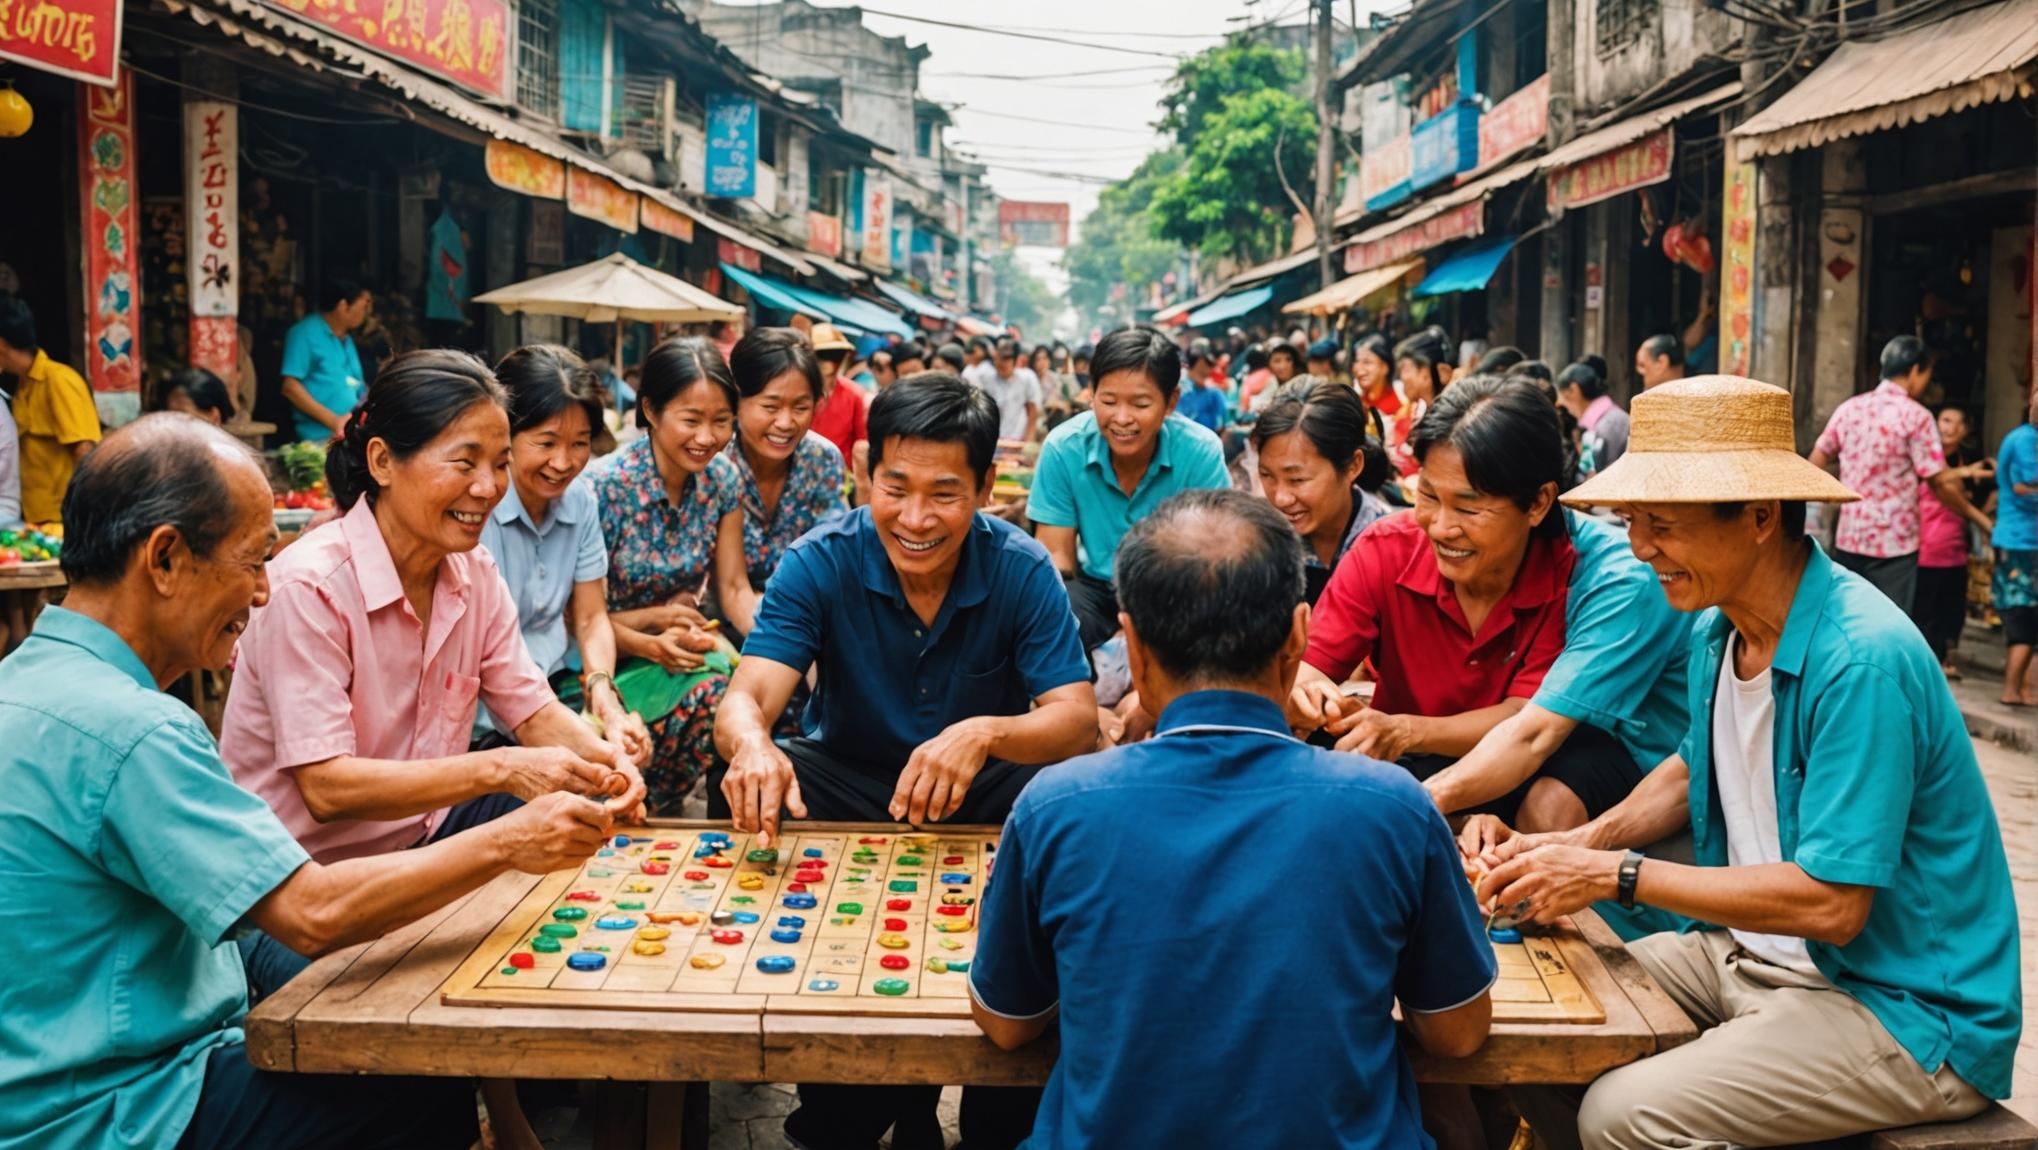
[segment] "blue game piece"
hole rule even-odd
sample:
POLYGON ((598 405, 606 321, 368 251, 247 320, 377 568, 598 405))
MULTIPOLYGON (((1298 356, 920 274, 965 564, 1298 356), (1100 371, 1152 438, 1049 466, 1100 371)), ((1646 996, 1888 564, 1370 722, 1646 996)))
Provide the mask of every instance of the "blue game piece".
POLYGON ((579 951, 568 956, 567 963, 572 970, 581 971, 597 971, 603 969, 607 962, 607 958, 604 954, 586 951, 579 951))
POLYGON ((597 857, 614 857, 616 853, 613 849, 604 847, 597 851, 597 857))
POLYGON ((820 848, 814 847, 809 847, 802 850, 802 856, 810 858, 818 858, 822 857, 824 853, 820 848))
POLYGON ((1508 944, 1519 943, 1523 940, 1519 929, 1509 928, 1500 928, 1496 927, 1488 932, 1490 941, 1495 943, 1508 944))
POLYGON ((947 885, 966 885, 972 881, 972 876, 966 873, 951 872, 940 874, 940 882, 947 885))
POLYGON ((760 972, 771 974, 791 973, 797 965, 796 959, 791 956, 781 955, 769 955, 758 958, 755 965, 760 972))
POLYGON ((612 846, 619 849, 628 847, 631 843, 631 837, 627 835, 616 835, 612 840, 612 846))
POLYGON ((812 909, 818 905, 818 899, 813 894, 793 894, 785 896, 782 900, 782 905, 789 909, 812 909))
POLYGON ((596 920, 595 925, 598 929, 616 931, 634 929, 638 924, 638 919, 626 916, 603 916, 596 920))
POLYGON ((780 916, 776 925, 797 929, 803 928, 807 923, 805 917, 793 915, 780 916))
POLYGON ((733 921, 738 924, 754 924, 760 920, 760 916, 754 912, 742 911, 735 911, 733 915, 733 921))
POLYGON ((800 941, 802 934, 800 930, 788 928, 774 929, 770 935, 772 941, 785 944, 792 944, 800 941))
POLYGON ((841 985, 838 981, 831 979, 814 979, 809 984, 808 989, 817 992, 823 993, 837 991, 841 985))

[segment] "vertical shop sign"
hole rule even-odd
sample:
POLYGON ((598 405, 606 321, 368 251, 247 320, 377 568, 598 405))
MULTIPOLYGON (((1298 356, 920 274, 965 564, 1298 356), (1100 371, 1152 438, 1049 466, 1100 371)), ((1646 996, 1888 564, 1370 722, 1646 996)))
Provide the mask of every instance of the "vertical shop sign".
POLYGON ((1752 345, 1755 323, 1754 267, 1757 224, 1757 165, 1750 162, 1726 166, 1722 219, 1724 247, 1719 287, 1720 299, 1718 310, 1721 373, 1748 377, 1752 368, 1752 345))
POLYGON ((841 222, 836 216, 816 211, 808 211, 807 216, 808 249, 816 253, 831 258, 839 258, 841 254, 842 240, 841 222))
POLYGON ((191 364, 208 368, 228 381, 236 378, 238 364, 236 318, 238 309, 239 265, 237 110, 234 105, 213 101, 191 101, 184 104, 185 149, 184 156, 191 364))
POLYGON ((80 84, 79 97, 86 114, 80 117, 81 213, 83 231, 86 349, 85 374, 96 391, 137 391, 140 373, 137 325, 139 280, 135 191, 134 119, 131 78, 123 74, 112 89, 80 84))
POLYGON ((862 200, 860 258, 865 267, 886 271, 891 268, 893 203, 890 175, 875 169, 865 169, 862 200))
POLYGON ((757 163, 758 109, 756 101, 733 93, 717 91, 708 95, 706 120, 707 126, 706 190, 709 196, 723 198, 746 198, 756 195, 757 163))

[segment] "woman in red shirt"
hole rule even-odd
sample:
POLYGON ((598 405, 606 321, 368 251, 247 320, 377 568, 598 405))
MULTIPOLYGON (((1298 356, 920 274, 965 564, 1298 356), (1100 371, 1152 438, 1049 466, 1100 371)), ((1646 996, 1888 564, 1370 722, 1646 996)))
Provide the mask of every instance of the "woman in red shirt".
POLYGON ((1442 327, 1433 325, 1401 341, 1394 349, 1393 354, 1405 404, 1391 426, 1389 450, 1398 471, 1404 477, 1416 474, 1419 464, 1408 443, 1414 428, 1428 408, 1450 385, 1454 370, 1452 341, 1442 327))

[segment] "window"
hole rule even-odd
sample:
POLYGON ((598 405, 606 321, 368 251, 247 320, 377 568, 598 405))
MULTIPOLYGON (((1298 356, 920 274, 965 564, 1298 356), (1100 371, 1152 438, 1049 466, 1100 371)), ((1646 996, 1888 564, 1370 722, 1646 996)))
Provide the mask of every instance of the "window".
POLYGON ((535 114, 556 120, 559 113, 560 93, 557 60, 557 37, 558 19, 557 0, 519 0, 517 7, 517 65, 516 98, 518 103, 535 114))
POLYGON ((1661 11, 1657 0, 1595 0, 1596 52, 1603 56, 1610 55, 1641 40, 1661 11))
POLYGON ((916 122, 916 155, 922 158, 929 158, 933 157, 934 123, 931 119, 921 119, 916 122))
POLYGON ((808 209, 826 215, 835 215, 837 211, 837 175, 829 171, 822 158, 820 150, 810 146, 807 156, 808 180, 808 209))

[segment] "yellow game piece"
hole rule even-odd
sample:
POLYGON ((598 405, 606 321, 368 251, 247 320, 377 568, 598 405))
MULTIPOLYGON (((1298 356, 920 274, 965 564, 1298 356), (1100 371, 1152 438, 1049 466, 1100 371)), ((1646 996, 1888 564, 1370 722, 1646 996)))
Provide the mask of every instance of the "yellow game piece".
POLYGON ((935 930, 944 933, 966 933, 973 929, 973 924, 963 920, 946 920, 932 924, 935 930))
POLYGON ((668 938, 671 932, 667 928, 654 926, 642 928, 638 932, 638 938, 647 941, 658 941, 668 938))
POLYGON ((653 956, 665 953, 666 947, 663 942, 640 940, 632 943, 632 951, 638 955, 653 956))
POLYGON ((937 940, 937 944, 943 949, 952 951, 962 949, 964 944, 961 941, 953 939, 944 938, 937 940))
POLYGON ((889 949, 904 949, 911 945, 910 941, 905 935, 894 933, 884 933, 879 936, 877 941, 880 946, 889 949))
POLYGON ((764 879, 762 875, 754 874, 746 874, 739 877, 737 885, 740 889, 752 891, 762 889, 764 885, 764 879))
POLYGON ((691 966, 696 969, 705 970, 712 970, 724 965, 726 959, 721 955, 709 953, 693 955, 689 961, 691 966))
POLYGON ((653 884, 639 880, 634 880, 625 884, 622 889, 627 893, 650 893, 654 888, 653 884))

